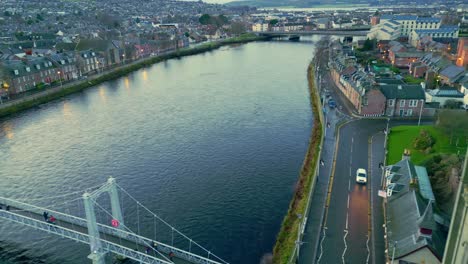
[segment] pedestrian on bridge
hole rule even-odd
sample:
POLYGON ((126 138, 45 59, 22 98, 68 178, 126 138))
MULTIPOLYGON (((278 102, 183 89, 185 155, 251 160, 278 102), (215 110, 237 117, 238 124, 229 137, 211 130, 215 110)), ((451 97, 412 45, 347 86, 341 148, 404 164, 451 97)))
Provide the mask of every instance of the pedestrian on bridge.
POLYGON ((172 251, 169 253, 169 258, 172 262, 175 255, 172 251))
POLYGON ((46 223, 49 219, 48 212, 44 211, 43 213, 44 221, 46 221, 46 223))

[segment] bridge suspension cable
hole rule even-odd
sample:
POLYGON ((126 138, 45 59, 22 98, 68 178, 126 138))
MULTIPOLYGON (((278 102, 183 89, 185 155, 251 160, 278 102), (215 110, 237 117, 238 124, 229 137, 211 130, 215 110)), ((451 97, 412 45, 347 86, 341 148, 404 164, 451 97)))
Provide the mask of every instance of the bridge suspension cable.
MULTIPOLYGON (((166 260, 170 262, 173 262, 170 260, 164 255, 155 248, 153 244, 152 246, 151 244, 146 242, 147 241, 140 241, 142 242, 146 245, 145 246, 149 248, 155 252, 166 260)), ((94 204, 107 214, 112 218, 113 217, 111 213, 100 205, 97 201, 93 200, 94 204)), ((133 231, 124 224, 122 224, 122 227, 132 234, 136 234, 133 231)), ((135 240, 136 246, 138 248, 137 240, 136 242, 135 240)), ((121 240, 120 243, 122 243, 121 240)), ((139 233, 138 235, 140 235, 139 233)))
POLYGON ((192 245, 193 244, 195 245, 207 253, 208 257, 208 258, 213 257, 218 261, 222 262, 223 263, 227 264, 229 263, 225 261, 219 257, 190 238, 172 226, 164 220, 141 203, 129 193, 119 185, 116 182, 116 186, 123 192, 128 196, 140 206, 154 217, 158 219, 172 230, 172 244, 174 240, 173 232, 174 233, 175 232, 183 237, 187 240, 189 241, 189 247, 191 251, 192 245))

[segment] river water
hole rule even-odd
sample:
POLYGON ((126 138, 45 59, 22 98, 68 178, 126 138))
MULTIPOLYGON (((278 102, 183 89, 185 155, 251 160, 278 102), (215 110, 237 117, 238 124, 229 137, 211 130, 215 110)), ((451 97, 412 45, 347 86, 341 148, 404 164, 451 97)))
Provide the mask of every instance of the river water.
MULTIPOLYGON (((43 206, 55 206, 66 213, 82 215, 83 210, 75 200, 86 188, 103 183, 112 174, 120 185, 140 202, 196 241, 230 263, 258 263, 263 255, 271 251, 283 217, 287 210, 307 147, 312 124, 312 118, 306 80, 306 68, 314 53, 314 37, 302 42, 273 41, 226 47, 208 53, 160 63, 133 73, 127 76, 21 113, 0 122, 0 195, 23 200, 43 206), (53 198, 68 193, 77 194, 61 198, 53 198)), ((0 263, 90 263, 87 257, 89 250, 86 246, 8 222, 0 219, 0 263)), ((135 207, 125 197, 123 202, 124 214, 128 219, 135 216, 135 207)), ((142 231, 152 232, 151 228, 142 224, 142 231)), ((127 224, 135 226, 135 220, 126 220, 127 224)))

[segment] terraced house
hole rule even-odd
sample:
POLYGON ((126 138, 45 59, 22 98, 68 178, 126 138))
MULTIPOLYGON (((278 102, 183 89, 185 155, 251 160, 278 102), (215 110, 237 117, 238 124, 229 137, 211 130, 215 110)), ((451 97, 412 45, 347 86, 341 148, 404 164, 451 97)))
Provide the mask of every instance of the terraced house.
POLYGON ((8 93, 12 95, 20 93, 46 85, 59 80, 60 74, 52 60, 45 57, 40 57, 26 56, 21 59, 15 59, 3 61, 0 65, 0 79, 9 86, 8 93))

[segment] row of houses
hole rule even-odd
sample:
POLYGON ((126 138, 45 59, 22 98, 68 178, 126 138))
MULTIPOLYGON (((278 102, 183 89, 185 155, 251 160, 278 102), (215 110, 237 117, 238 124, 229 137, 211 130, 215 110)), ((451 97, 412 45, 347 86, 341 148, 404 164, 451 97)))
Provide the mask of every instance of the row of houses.
POLYGON ((334 47, 335 52, 334 58, 329 64, 332 80, 354 107, 357 113, 364 116, 416 117, 422 115, 432 115, 435 110, 425 107, 425 93, 422 85, 413 85, 407 84, 400 80, 392 78, 378 78, 368 70, 357 63, 350 48, 339 44, 334 47))
POLYGON ((0 51, 0 96, 5 97, 11 97, 31 90, 58 83, 78 79, 88 75, 97 73, 103 70, 117 66, 137 59, 169 52, 177 48, 188 46, 188 41, 178 40, 154 41, 140 42, 92 39, 85 39, 75 43, 59 43, 52 49, 43 49, 35 47, 35 45, 31 48, 23 48, 19 45, 18 48, 7 48, 0 51))

